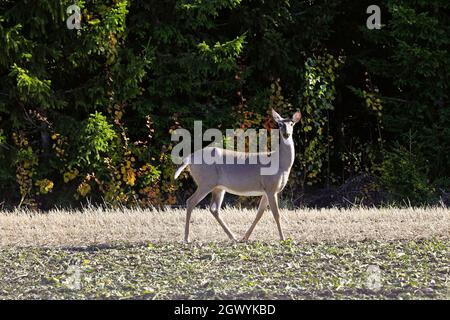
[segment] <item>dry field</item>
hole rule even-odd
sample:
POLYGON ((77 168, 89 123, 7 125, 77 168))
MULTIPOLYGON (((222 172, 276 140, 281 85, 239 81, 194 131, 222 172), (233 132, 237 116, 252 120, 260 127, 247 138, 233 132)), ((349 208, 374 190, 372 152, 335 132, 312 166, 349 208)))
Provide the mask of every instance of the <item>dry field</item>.
MULTIPOLYGON (((87 209, 83 211, 63 211, 57 210, 46 213, 36 213, 24 211, 9 213, 0 213, 0 247, 14 246, 19 247, 80 247, 84 246, 121 243, 140 243, 150 241, 181 242, 184 233, 185 211, 180 209, 160 211, 154 210, 117 210, 87 209)), ((333 209, 315 210, 309 209, 292 211, 282 210, 282 221, 286 237, 302 242, 345 241, 378 240, 383 241, 393 240, 450 239, 450 210, 443 208, 415 209, 357 209, 343 210, 333 209)), ((193 213, 191 228, 191 240, 206 242, 215 241, 225 241, 229 239, 208 210, 196 209, 193 213)), ((256 214, 255 210, 224 208, 221 215, 232 231, 240 238, 251 224, 256 214)), ((270 212, 266 212, 252 235, 251 240, 270 241, 279 239, 274 220, 270 212)))
MULTIPOLYGON (((0 299, 223 299, 450 299, 450 210, 442 208, 423 209, 375 209, 282 211, 285 233, 289 240, 279 242, 273 217, 267 212, 255 230, 250 243, 231 243, 208 210, 196 210, 193 215, 191 245, 182 244, 185 210, 113 210, 87 209, 83 211, 54 211, 47 213, 20 212, 0 213, 0 299)), ((255 210, 223 209, 223 218, 238 236, 242 236, 254 218, 255 210)))

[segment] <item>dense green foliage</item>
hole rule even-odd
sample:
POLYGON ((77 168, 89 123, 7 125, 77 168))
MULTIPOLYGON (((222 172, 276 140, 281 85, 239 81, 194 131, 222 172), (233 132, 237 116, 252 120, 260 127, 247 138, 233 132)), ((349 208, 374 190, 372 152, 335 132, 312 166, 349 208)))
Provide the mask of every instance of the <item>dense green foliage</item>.
POLYGON ((394 200, 398 202, 404 201, 404 204, 409 205, 420 205, 432 199, 433 195, 433 191, 432 186, 429 186, 425 172, 427 172, 427 168, 421 163, 421 159, 400 147, 394 151, 386 153, 383 161, 380 167, 380 172, 381 178, 386 186, 390 191, 391 200, 394 200))
POLYGON ((65 22, 71 14, 66 11, 73 1, 21 1, 0 0, 0 200, 9 205, 23 204, 44 207, 79 203, 84 199, 113 203, 153 205, 177 203, 185 197, 179 191, 193 188, 191 183, 172 181, 174 166, 170 160, 170 131, 179 127, 192 129, 194 120, 202 120, 204 127, 241 128, 270 126, 268 109, 275 107, 279 113, 287 114, 299 109, 303 112, 303 121, 295 136, 298 153, 288 190, 290 194, 301 194, 308 189, 341 184, 349 177, 362 173, 379 174, 397 196, 396 184, 412 188, 410 196, 417 194, 417 204, 429 201, 434 190, 449 189, 450 183, 450 139, 449 75, 450 71, 450 3, 445 0, 381 0, 383 28, 379 30, 368 30, 366 8, 372 3, 343 0, 330 1, 248 0, 171 0, 161 1, 111 0, 77 1, 82 13, 81 29, 68 29, 65 22), (416 161, 421 164, 396 163, 395 151, 399 146, 408 150, 408 161, 416 161), (395 179, 401 168, 406 169, 395 179))

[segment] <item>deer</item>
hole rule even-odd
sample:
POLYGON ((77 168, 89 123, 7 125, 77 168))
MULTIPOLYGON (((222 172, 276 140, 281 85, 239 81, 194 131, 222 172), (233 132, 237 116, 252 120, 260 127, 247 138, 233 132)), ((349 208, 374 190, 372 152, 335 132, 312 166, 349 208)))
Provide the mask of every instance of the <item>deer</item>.
MULTIPOLYGON (((272 108, 272 117, 278 125, 279 131, 281 137, 279 145, 279 165, 275 173, 271 175, 261 175, 261 169, 266 165, 259 162, 255 163, 248 161, 242 164, 237 161, 230 163, 196 164, 193 160, 197 152, 205 152, 205 148, 197 151, 185 158, 173 177, 177 179, 183 171, 188 167, 191 176, 197 185, 197 189, 188 199, 186 203, 187 207, 184 240, 185 244, 190 242, 189 233, 191 215, 196 205, 210 193, 212 194, 209 210, 231 240, 237 241, 236 237, 226 224, 221 218, 219 212, 226 192, 240 196, 260 196, 256 217, 241 241, 246 243, 269 205, 277 226, 280 240, 285 240, 280 220, 280 213, 278 201, 278 195, 286 186, 295 157, 295 148, 293 138, 293 128, 301 119, 301 114, 298 110, 291 118, 283 118, 272 108)), ((236 160, 243 157, 248 158, 252 156, 258 156, 258 154, 252 154, 214 147, 212 150, 206 150, 217 156, 230 157, 236 160)))

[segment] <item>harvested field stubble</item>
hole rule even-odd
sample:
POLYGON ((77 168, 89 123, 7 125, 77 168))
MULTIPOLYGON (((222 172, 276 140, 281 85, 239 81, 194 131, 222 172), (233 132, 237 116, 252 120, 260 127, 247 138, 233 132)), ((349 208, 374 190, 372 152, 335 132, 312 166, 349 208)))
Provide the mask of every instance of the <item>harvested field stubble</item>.
MULTIPOLYGON (((10 213, 0 213, 0 246, 42 246, 63 247, 121 243, 139 243, 145 241, 181 241, 184 233, 185 211, 180 209, 156 210, 115 210, 87 209, 83 211, 70 211, 56 210, 45 213, 37 213, 22 211, 10 213)), ((342 210, 334 209, 314 210, 310 209, 290 211, 282 209, 282 223, 286 236, 296 241, 317 242, 329 241, 392 240, 440 238, 448 239, 450 235, 450 210, 445 208, 412 209, 387 209, 352 209, 342 210)), ((209 241, 224 241, 228 239, 226 235, 208 210, 196 209, 193 213, 191 229, 192 240, 209 241)), ((221 213, 223 219, 238 237, 242 237, 256 215, 255 210, 226 208, 221 213)), ((270 212, 266 212, 252 235, 251 240, 278 240, 278 235, 275 222, 270 212)))

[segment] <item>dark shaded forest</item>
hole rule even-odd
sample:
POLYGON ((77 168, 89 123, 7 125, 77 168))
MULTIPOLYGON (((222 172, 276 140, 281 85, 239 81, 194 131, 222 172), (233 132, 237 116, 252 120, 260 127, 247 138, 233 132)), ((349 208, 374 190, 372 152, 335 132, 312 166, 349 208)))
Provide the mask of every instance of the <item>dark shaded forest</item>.
POLYGON ((450 2, 446 0, 380 0, 382 29, 370 29, 366 27, 368 1, 206 0, 125 1, 121 0, 77 1, 81 16, 80 30, 68 28, 74 13, 66 10, 74 1, 54 1, 0 0, 0 205, 6 208, 18 206, 47 209, 55 206, 75 206, 85 203, 151 206, 182 204, 194 186, 187 174, 180 180, 172 180, 176 167, 171 160, 171 133, 178 128, 192 129, 194 120, 202 120, 204 128, 269 128, 271 107, 286 116, 300 109, 304 118, 295 132, 296 160, 282 200, 289 206, 374 205, 419 205, 449 203, 450 181, 450 107, 449 103, 450 45, 450 2))

